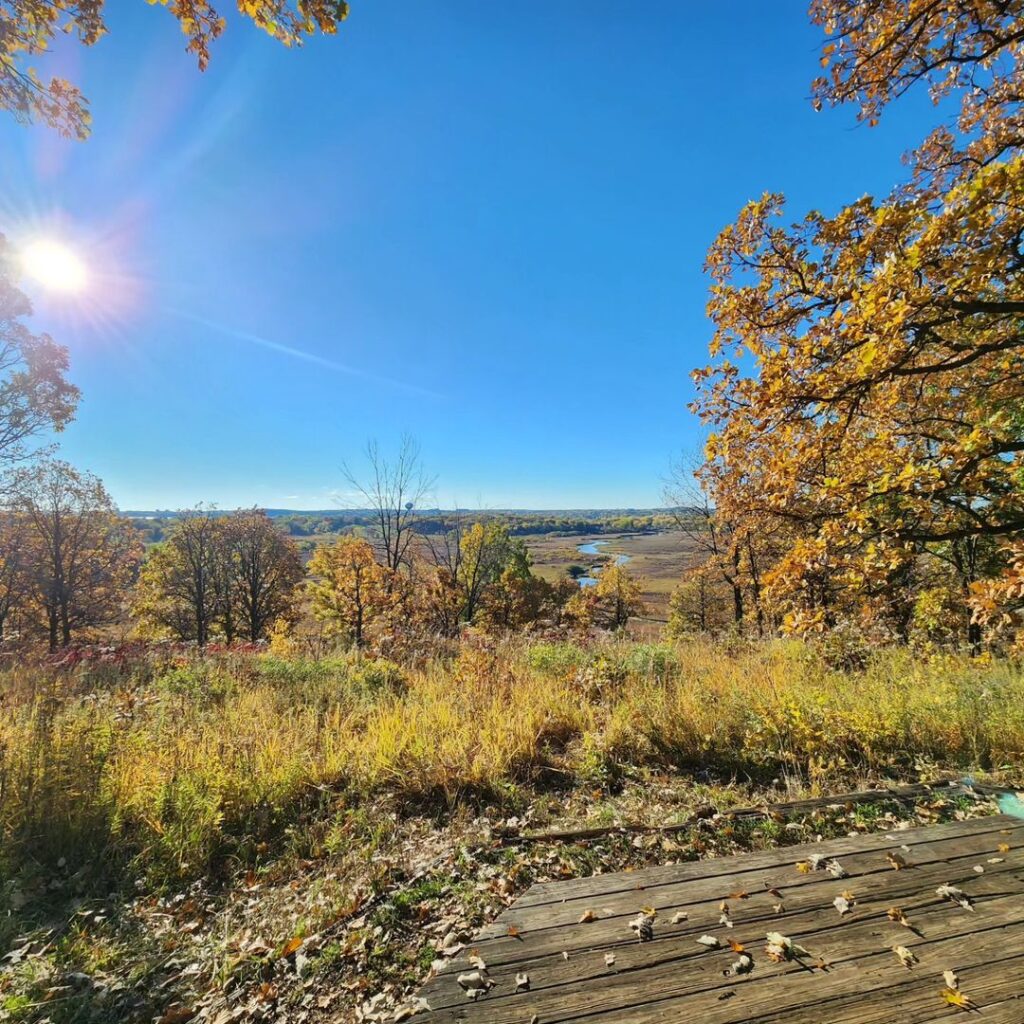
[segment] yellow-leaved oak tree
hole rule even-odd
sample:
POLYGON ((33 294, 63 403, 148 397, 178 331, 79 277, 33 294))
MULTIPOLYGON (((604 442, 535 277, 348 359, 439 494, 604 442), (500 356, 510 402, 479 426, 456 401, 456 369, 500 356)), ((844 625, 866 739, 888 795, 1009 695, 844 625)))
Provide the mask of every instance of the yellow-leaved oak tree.
MULTIPOLYGON (((107 33, 106 0, 3 0, 0 4, 0 109, 8 110, 25 123, 37 120, 57 129, 62 135, 86 139, 91 124, 88 103, 76 85, 61 78, 41 79, 33 65, 50 47, 55 37, 65 33, 85 46, 93 46, 107 33)), ((234 0, 239 13, 286 46, 300 46, 304 39, 317 33, 333 34, 349 12, 346 0, 234 0)), ((224 32, 227 23, 218 6, 208 0, 148 0, 148 4, 166 7, 184 35, 186 50, 195 56, 200 70, 205 70, 211 57, 211 44, 224 32)))
POLYGON ((1022 4, 959 0, 816 0, 811 16, 831 34, 822 59, 829 72, 814 84, 817 103, 857 102, 863 119, 876 121, 886 103, 922 80, 938 99, 955 92, 962 98, 956 125, 936 130, 910 158, 909 179, 881 200, 866 196, 830 215, 813 212, 787 225, 782 196, 769 194, 749 204, 713 244, 706 263, 712 279, 709 313, 715 324, 710 365, 696 372, 696 409, 713 428, 701 474, 718 515, 753 532, 769 529, 782 543, 781 554, 765 575, 766 586, 790 629, 828 628, 844 615, 883 619, 899 634, 907 633, 921 568, 930 558, 947 566, 967 623, 967 598, 979 575, 991 571, 1000 542, 1024 529, 1024 286, 1024 156, 1021 147, 1022 4))
POLYGON ((311 576, 310 588, 313 614, 333 632, 349 640, 359 648, 368 642, 372 627, 381 619, 386 617, 399 596, 401 582, 394 571, 378 563, 372 545, 364 539, 352 536, 342 536, 332 543, 319 545, 309 563, 308 569, 311 576))

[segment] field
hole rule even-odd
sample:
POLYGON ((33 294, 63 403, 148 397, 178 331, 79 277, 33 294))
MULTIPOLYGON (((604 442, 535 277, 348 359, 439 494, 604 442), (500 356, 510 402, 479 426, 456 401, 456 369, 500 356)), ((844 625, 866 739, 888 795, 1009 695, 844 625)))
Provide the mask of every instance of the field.
POLYGON ((19 1022, 189 1021, 386 1019, 430 968, 533 881, 798 841, 816 835, 892 826, 897 814, 943 816, 964 813, 961 807, 839 809, 829 819, 732 827, 726 819, 637 843, 628 835, 582 844, 522 843, 520 832, 558 827, 686 822, 691 813, 853 788, 866 779, 918 779, 968 771, 1013 782, 1024 752, 1024 671, 1018 663, 947 656, 925 659, 904 650, 880 651, 861 672, 835 671, 812 647, 796 642, 717 646, 701 641, 672 645, 610 640, 591 644, 479 641, 411 667, 345 653, 318 662, 274 654, 143 649, 8 667, 0 675, 5 712, 0 730, 0 1014, 19 1022))
POLYGON ((628 555, 627 569, 640 583, 649 614, 638 621, 654 624, 663 623, 668 619, 668 602, 672 592, 678 584, 687 562, 688 552, 685 538, 673 530, 651 533, 606 534, 597 538, 585 535, 525 537, 534 565, 534 572, 551 582, 564 577, 569 565, 581 565, 587 568, 601 560, 578 552, 578 545, 598 540, 606 542, 600 549, 603 555, 628 555))

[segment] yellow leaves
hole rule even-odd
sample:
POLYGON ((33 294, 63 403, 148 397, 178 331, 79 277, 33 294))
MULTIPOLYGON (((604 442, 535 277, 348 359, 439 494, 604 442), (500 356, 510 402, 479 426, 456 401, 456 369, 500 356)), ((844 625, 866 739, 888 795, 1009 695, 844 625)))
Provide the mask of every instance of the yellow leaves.
POLYGON ((948 988, 942 989, 941 996, 947 1005, 966 1011, 972 1011, 977 1009, 976 1004, 967 996, 957 989, 948 988))

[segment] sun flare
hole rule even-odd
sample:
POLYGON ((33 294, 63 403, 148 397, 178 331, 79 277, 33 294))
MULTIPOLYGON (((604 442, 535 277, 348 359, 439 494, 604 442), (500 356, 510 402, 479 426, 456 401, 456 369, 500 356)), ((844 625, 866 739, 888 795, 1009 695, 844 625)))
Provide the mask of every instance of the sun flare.
POLYGON ((27 244, 22 253, 22 262, 26 274, 51 291, 70 293, 77 293, 82 291, 86 284, 87 278, 85 267, 77 255, 67 246, 57 241, 43 239, 27 244))

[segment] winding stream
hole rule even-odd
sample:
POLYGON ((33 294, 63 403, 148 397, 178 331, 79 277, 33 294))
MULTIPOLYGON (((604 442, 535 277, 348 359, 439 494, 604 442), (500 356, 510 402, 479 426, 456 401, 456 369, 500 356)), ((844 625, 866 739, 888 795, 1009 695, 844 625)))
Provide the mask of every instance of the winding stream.
MULTIPOLYGON (((597 555, 601 553, 600 548, 610 542, 604 540, 594 540, 577 545, 577 552, 586 555, 597 555)), ((578 582, 581 588, 589 587, 597 585, 597 575, 601 569, 597 567, 592 567, 590 571, 594 574, 579 577, 578 582)), ((630 561, 630 555, 619 553, 614 556, 614 564, 622 565, 630 561)))

